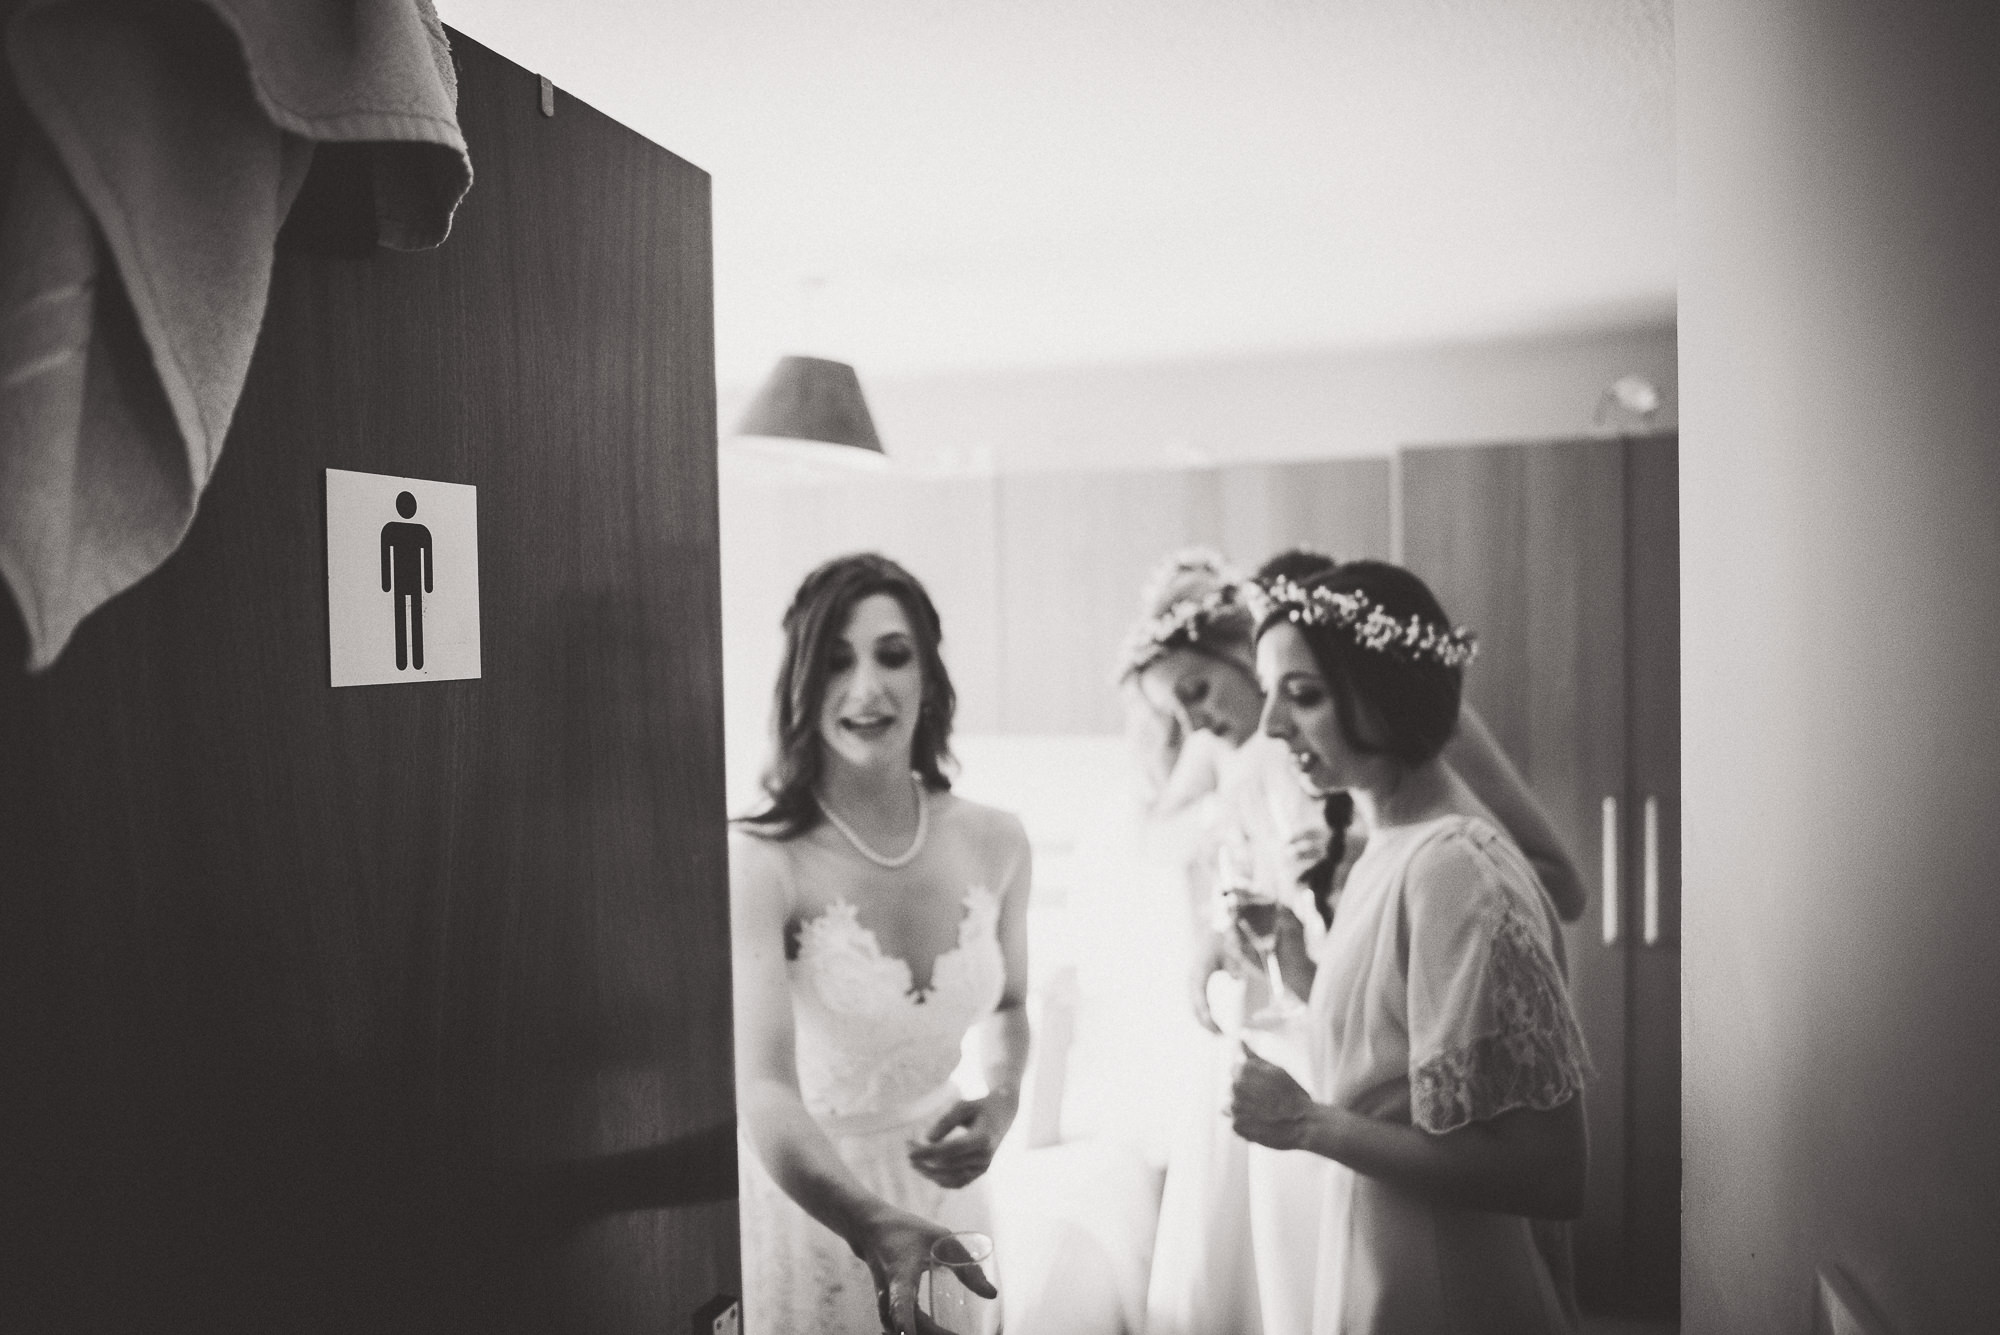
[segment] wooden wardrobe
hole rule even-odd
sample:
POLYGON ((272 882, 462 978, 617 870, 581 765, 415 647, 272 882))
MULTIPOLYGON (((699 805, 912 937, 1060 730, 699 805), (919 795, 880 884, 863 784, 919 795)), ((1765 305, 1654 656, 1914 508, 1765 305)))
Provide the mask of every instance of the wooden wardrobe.
POLYGON ((1576 1229, 1579 1288, 1586 1308, 1661 1315, 1677 1311, 1679 1287, 1679 627, 1676 439, 1668 435, 1402 450, 1396 461, 1403 561, 1431 584, 1451 617, 1479 632, 1482 653, 1467 675, 1467 693, 1544 802, 1592 888, 1584 919, 1566 929, 1569 965, 1577 1005, 1599 1076, 1586 1093, 1592 1160, 1586 1212, 1576 1229))
POLYGON ((721 722, 709 182, 705 173, 558 91, 546 116, 538 77, 458 36, 460 116, 477 175, 447 243, 428 253, 349 252, 334 235, 286 234, 250 378, 216 475, 184 546, 156 573, 94 614, 51 670, 31 678, 13 606, 0 599, 0 1220, 5 1236, 0 1328, 28 1332, 681 1332, 698 1306, 738 1285, 721 722), (484 674, 477 680, 330 688, 323 473, 331 467, 476 485, 484 674), (672 1158, 604 1178, 598 1212, 551 1170, 694 1136, 713 1148, 701 1205, 631 1208, 675 1193, 672 1158))

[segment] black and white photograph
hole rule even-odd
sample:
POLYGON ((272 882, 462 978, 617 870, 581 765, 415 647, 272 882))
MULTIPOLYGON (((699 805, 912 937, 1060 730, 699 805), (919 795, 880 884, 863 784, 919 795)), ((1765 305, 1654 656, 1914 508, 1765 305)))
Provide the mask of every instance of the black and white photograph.
POLYGON ((0 0, 0 1330, 53 1335, 1972 1335, 2000 1329, 2000 7, 1970 0, 287 0, 0 0))

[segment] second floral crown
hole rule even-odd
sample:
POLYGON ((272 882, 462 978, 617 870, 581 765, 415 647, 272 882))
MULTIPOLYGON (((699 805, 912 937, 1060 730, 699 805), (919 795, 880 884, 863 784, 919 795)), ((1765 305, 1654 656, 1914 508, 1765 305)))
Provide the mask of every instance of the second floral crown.
MULTIPOLYGON (((1244 590, 1235 583, 1226 583, 1201 596, 1177 600, 1156 616, 1146 618, 1133 628, 1121 645, 1119 660, 1121 677, 1136 675, 1171 649, 1186 647, 1204 647, 1204 637, 1220 622, 1232 619, 1243 624, 1247 613, 1244 590)), ((1246 623, 1236 633, 1239 639, 1247 635, 1246 623)))
POLYGON ((1409 662, 1427 662, 1448 668, 1463 668, 1477 656, 1477 636, 1465 628, 1440 627, 1415 614, 1399 619, 1361 591, 1302 586, 1287 577, 1247 584, 1243 596, 1260 623, 1278 615, 1295 624, 1338 627, 1348 632, 1361 647, 1409 662))

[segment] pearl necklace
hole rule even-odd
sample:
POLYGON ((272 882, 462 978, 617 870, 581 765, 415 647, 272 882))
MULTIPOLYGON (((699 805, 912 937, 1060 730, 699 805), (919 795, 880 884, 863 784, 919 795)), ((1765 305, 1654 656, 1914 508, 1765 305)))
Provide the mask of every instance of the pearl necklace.
POLYGON ((899 855, 886 856, 876 851, 861 839, 856 832, 841 819, 822 796, 819 800, 819 807, 829 822, 867 860, 885 869, 901 868, 915 859, 926 842, 928 826, 928 806, 924 799, 922 783, 913 771, 911 778, 917 801, 918 821, 916 833, 908 849, 899 855))

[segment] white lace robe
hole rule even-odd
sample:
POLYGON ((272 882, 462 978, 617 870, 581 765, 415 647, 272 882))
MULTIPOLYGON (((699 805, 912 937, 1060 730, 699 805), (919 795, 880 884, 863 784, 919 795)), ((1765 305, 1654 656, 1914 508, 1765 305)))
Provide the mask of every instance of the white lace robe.
MULTIPOLYGON (((1552 915, 1532 870, 1512 840, 1481 819, 1450 816, 1375 833, 1351 872, 1322 953, 1312 995, 1314 1098, 1437 1134, 1523 1106, 1548 1110, 1581 1091, 1589 1065, 1554 948, 1552 915)), ((1331 1175, 1321 1229, 1313 1335, 1390 1335, 1435 1331, 1521 1335, 1569 1330, 1568 1317, 1525 1218, 1439 1206, 1378 1179, 1343 1172, 1331 1175)))
MULTIPOLYGON (((991 1231, 986 1179, 950 1191, 921 1176, 908 1163, 909 1144, 960 1096, 950 1080, 967 1030, 995 1010, 1004 989, 1005 968, 997 933, 1000 900, 990 889, 969 889, 956 946, 936 959, 928 992, 913 996, 909 964, 885 952, 849 902, 837 902, 800 924, 795 957, 789 963, 800 1087, 806 1107, 867 1191, 955 1230, 991 1231)), ((835 1234, 809 1217, 776 1186, 747 1142, 739 1147, 746 1331, 751 1335, 875 1335, 881 1328, 870 1273, 835 1234)))

